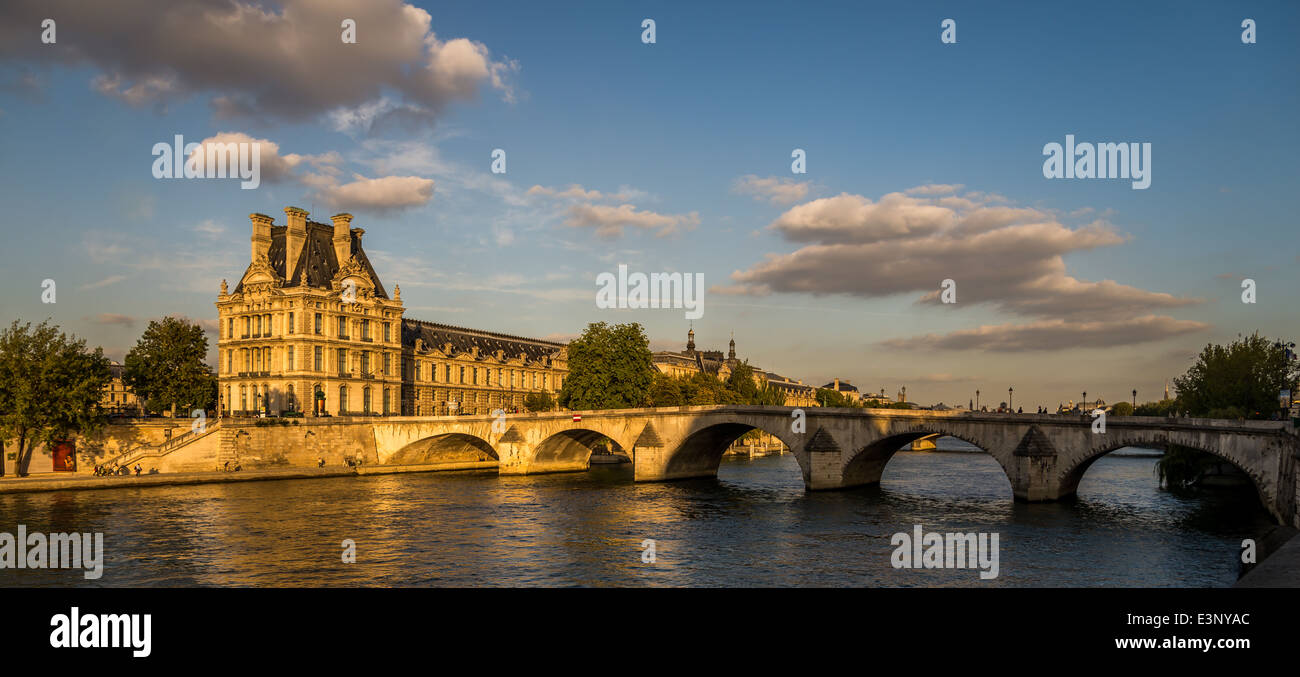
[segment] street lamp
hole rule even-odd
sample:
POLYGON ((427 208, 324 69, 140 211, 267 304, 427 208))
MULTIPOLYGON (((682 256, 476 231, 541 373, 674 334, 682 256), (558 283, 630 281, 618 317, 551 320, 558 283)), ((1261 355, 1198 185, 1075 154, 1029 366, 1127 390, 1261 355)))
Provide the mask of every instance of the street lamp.
POLYGON ((1132 390, 1133 402, 1133 406, 1135 412, 1136 409, 1136 397, 1137 393, 1136 388, 1132 390))
POLYGON ((1008 392, 1008 411, 1014 411, 1014 407, 1012 401, 1013 391, 1013 387, 1009 387, 1008 392))
POLYGON ((1083 391, 1081 400, 1080 405, 1081 410, 1086 411, 1087 407, 1087 402, 1086 391, 1083 391))
POLYGON ((980 391, 978 388, 975 392, 976 396, 975 409, 978 410, 980 406, 980 391))

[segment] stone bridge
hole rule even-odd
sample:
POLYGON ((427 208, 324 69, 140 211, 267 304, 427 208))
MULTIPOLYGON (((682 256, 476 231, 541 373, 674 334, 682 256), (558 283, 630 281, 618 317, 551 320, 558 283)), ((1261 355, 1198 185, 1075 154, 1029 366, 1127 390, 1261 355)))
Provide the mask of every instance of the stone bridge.
POLYGON ((936 435, 949 435, 980 447, 996 459, 1006 473, 1018 501, 1053 501, 1073 496, 1086 469, 1104 454, 1125 446, 1160 448, 1172 443, 1203 450, 1231 463, 1251 477, 1265 507, 1283 524, 1300 526, 1296 505, 1300 440, 1294 427, 1284 422, 1138 417, 1107 417, 1105 432, 1093 432, 1093 417, 959 412, 753 406, 712 406, 487 416, 352 419, 344 425, 367 426, 373 434, 373 461, 383 464, 415 464, 495 459, 502 475, 586 470, 594 445, 607 438, 632 460, 636 482, 715 476, 724 450, 745 432, 757 428, 778 438, 793 451, 808 490, 840 489, 879 482, 886 464, 897 450, 915 440, 936 435))

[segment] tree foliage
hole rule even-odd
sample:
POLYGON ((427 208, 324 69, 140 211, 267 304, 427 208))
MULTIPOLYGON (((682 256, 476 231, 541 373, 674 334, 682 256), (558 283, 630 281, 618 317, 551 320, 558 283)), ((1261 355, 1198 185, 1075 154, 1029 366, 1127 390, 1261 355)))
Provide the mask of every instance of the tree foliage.
POLYGON ((156 413, 169 408, 175 416, 178 407, 187 414, 192 409, 215 409, 215 378, 205 363, 208 347, 206 335, 199 325, 177 317, 166 317, 151 322, 135 346, 125 357, 123 380, 133 391, 147 410, 156 413))
POLYGON ((1210 344, 1203 349, 1187 373, 1174 379, 1179 409, 1193 416, 1225 418, 1267 419, 1279 410, 1278 398, 1281 390, 1296 390, 1297 376, 1296 362, 1289 360, 1285 346, 1254 333, 1225 346, 1210 344))
POLYGON ((1158 401, 1141 403, 1134 411, 1134 415, 1139 416, 1164 417, 1174 415, 1177 408, 1177 401, 1171 398, 1158 401))
MULTIPOLYGON (((1137 408, 1138 415, 1170 415, 1180 412, 1193 417, 1266 419, 1276 414, 1279 408, 1279 395, 1282 390, 1295 391, 1298 377, 1295 362, 1289 359, 1286 348, 1255 333, 1224 346, 1209 344, 1199 354, 1196 361, 1183 376, 1174 379, 1177 392, 1177 399, 1144 404, 1137 408)), ((1219 459, 1205 451, 1171 444, 1157 464, 1157 473, 1161 482, 1172 488, 1189 488, 1209 469, 1219 464, 1219 459)))
POLYGON ((549 392, 541 391, 528 393, 523 400, 524 406, 530 411, 536 412, 553 410, 556 405, 556 400, 549 392))
POLYGON ((755 380, 753 368, 746 362, 736 366, 726 380, 721 380, 708 373, 695 372, 687 376, 672 377, 656 371, 650 391, 649 404, 656 407, 681 406, 698 406, 728 404, 785 405, 786 398, 784 392, 765 382, 761 387, 755 380))
POLYGON ((644 406, 648 403, 654 371, 648 339, 642 326, 637 323, 610 325, 600 322, 590 324, 580 337, 570 342, 568 348, 568 374, 559 395, 559 404, 573 410, 630 408, 644 406))
MULTIPOLYGON (((75 433, 92 434, 104 424, 104 415, 99 404, 103 389, 111 379, 108 361, 100 348, 88 352, 84 340, 62 332, 47 321, 35 327, 15 321, 0 336, 0 439, 7 444, 14 442, 17 475, 26 476, 34 448, 42 444, 49 448, 54 442, 68 438, 75 433)), ((5 473, 5 455, 0 452, 0 477, 5 473)))
POLYGON ((831 407, 854 408, 860 407, 863 405, 854 401, 844 394, 836 390, 828 388, 819 388, 816 392, 815 396, 819 405, 823 407, 831 407))

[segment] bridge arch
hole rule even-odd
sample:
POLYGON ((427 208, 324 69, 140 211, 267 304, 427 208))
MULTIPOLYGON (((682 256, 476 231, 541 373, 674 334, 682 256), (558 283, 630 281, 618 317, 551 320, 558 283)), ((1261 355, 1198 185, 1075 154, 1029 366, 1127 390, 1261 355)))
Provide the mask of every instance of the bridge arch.
POLYGON ((467 462, 499 461, 498 452, 489 441, 476 435, 464 432, 450 432, 422 438, 409 443, 397 450, 386 463, 397 465, 416 465, 467 462))
POLYGON ((1013 483, 1013 473, 1009 466, 1011 459, 1009 454, 969 431, 930 424, 908 426, 889 433, 856 450, 845 460, 842 471, 844 487, 879 483, 887 465, 894 455, 905 446, 924 438, 952 437, 977 447, 996 460, 1009 481, 1013 483))
POLYGON ((689 432, 670 454, 665 465, 665 478, 696 476, 707 473, 715 475, 724 453, 734 442, 749 431, 757 429, 779 440, 793 452, 805 482, 809 479, 811 470, 806 451, 800 447, 794 435, 787 430, 788 425, 774 426, 763 420, 748 420, 744 415, 720 419, 714 418, 703 423, 689 432))
POLYGON ((603 440, 609 440, 612 452, 630 453, 631 449, 626 449, 614 438, 598 430, 590 428, 574 428, 561 430, 546 437, 533 450, 531 464, 547 466, 565 466, 586 467, 597 444, 603 440))
POLYGON ((1262 505, 1267 509, 1276 505, 1277 494, 1275 486, 1269 480, 1267 474, 1244 459, 1223 449, 1220 444, 1197 435, 1193 440, 1184 435, 1145 434, 1135 431, 1119 439, 1107 440, 1071 458, 1062 466, 1058 478, 1060 491, 1063 496, 1075 496, 1079 484, 1089 468, 1102 457, 1121 448, 1132 447, 1166 449, 1170 443, 1208 453, 1240 470, 1249 478, 1262 505))

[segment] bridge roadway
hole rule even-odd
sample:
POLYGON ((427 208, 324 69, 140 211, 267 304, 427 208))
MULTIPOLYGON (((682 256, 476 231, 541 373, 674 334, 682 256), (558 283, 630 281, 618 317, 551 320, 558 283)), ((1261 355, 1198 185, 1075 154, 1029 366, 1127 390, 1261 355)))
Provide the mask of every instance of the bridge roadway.
POLYGON ((1207 451, 1237 466, 1252 479, 1264 505, 1280 523, 1300 527, 1296 506, 1300 439, 1289 422, 1140 417, 1107 417, 1104 432, 1095 431, 1091 415, 1076 416, 930 411, 729 405, 717 406, 471 416, 355 418, 334 420, 331 425, 360 426, 370 429, 359 437, 373 440, 368 461, 384 464, 415 464, 495 459, 502 475, 586 470, 594 445, 606 437, 632 459, 636 482, 715 476, 725 448, 744 433, 756 428, 775 436, 793 451, 808 490, 840 489, 879 482, 885 465, 896 451, 915 440, 934 435, 948 435, 976 445, 994 457, 1006 473, 1018 501, 1052 501, 1072 497, 1087 467, 1106 453, 1125 446, 1160 448, 1173 443, 1207 451))

